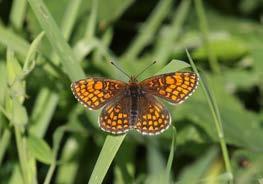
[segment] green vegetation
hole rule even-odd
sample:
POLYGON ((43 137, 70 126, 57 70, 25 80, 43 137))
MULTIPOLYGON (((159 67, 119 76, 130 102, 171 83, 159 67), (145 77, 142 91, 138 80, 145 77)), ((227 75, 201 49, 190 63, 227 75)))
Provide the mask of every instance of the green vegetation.
POLYGON ((102 0, 17 0, 9 1, 5 0, 0 3, 0 183, 18 184, 53 183, 63 184, 100 183, 178 183, 182 184, 197 183, 235 183, 242 184, 263 182, 263 80, 263 46, 262 5, 261 0, 221 1, 217 2, 197 0, 174 1, 170 0, 152 1, 114 0, 110 1, 102 0), (113 60, 130 74, 134 74, 154 61, 158 62, 143 74, 140 79, 163 73, 182 70, 192 70, 200 76, 199 86, 194 94, 183 104, 174 107, 164 101, 172 116, 172 126, 162 134, 157 136, 144 136, 134 131, 122 136, 114 136, 101 131, 97 122, 100 111, 90 111, 77 102, 71 93, 70 82, 89 76, 100 76, 127 81, 127 77, 109 64, 113 60))

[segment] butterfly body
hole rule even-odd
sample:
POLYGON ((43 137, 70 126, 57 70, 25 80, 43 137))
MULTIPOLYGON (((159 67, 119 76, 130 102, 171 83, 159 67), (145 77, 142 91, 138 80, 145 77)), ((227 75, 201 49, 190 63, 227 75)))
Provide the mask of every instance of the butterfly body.
POLYGON ((132 129, 134 129, 143 134, 148 135, 155 135, 160 133, 167 129, 171 123, 171 117, 169 112, 163 104, 155 98, 157 97, 167 100, 173 104, 179 104, 189 97, 195 89, 198 83, 198 78, 196 74, 191 72, 175 72, 151 77, 140 82, 135 77, 131 77, 128 83, 123 82, 123 81, 92 77, 90 78, 80 80, 72 83, 71 87, 74 95, 82 104, 90 109, 95 110, 103 107, 101 114, 99 117, 99 125, 102 130, 115 134, 122 134, 132 129))

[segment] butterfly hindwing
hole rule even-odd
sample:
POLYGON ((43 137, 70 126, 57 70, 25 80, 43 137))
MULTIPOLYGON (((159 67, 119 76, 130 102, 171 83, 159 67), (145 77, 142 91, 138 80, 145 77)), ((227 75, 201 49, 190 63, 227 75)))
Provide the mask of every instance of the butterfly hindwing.
POLYGON ((100 115, 99 120, 100 128, 105 131, 108 132, 115 134, 122 134, 128 131, 130 128, 129 119, 130 121, 130 105, 131 101, 128 97, 122 96, 113 102, 106 105, 103 109, 100 115))
POLYGON ((154 96, 150 95, 146 95, 138 99, 139 100, 138 113, 137 123, 136 123, 134 128, 139 132, 145 135, 155 135, 159 134, 168 128, 170 124, 171 120, 171 118, 169 112, 163 104, 154 98, 154 96))

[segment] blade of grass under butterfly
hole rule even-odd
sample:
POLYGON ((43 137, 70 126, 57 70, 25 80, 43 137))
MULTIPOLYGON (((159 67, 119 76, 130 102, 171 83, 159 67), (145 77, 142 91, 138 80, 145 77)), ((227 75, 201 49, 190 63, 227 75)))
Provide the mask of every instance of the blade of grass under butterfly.
POLYGON ((231 169, 230 161, 227 148, 224 137, 224 134, 222 126, 221 118, 218 107, 212 93, 211 94, 211 89, 208 88, 208 86, 202 77, 200 76, 196 67, 187 49, 186 48, 186 52, 191 65, 195 73, 197 73, 200 79, 200 84, 207 99, 209 106, 211 110, 215 125, 220 143, 220 144, 222 151, 225 164, 226 170, 232 177, 230 178, 230 182, 234 181, 233 180, 232 167, 231 169))
POLYGON ((172 126, 173 130, 172 142, 171 144, 170 151, 167 163, 166 170, 166 175, 167 183, 169 183, 170 179, 172 179, 170 175, 172 166, 172 163, 174 158, 175 144, 175 140, 176 130, 174 126, 172 126))

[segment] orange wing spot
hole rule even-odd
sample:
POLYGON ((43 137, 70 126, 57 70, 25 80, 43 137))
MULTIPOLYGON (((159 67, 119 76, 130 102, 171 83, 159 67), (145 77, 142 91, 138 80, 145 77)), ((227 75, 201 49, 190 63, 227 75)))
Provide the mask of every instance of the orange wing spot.
POLYGON ((175 89, 176 86, 174 85, 170 85, 171 90, 172 89, 175 89))
POLYGON ((149 109, 150 113, 154 112, 155 111, 151 108, 149 109))
POLYGON ((126 124, 125 123, 124 128, 128 128, 128 125, 126 124))
POLYGON ((151 119, 151 114, 148 114, 147 117, 149 119, 151 119))
POLYGON ((163 86, 163 82, 162 82, 161 78, 158 79, 160 86, 163 86))
POLYGON ((182 99, 185 95, 184 94, 180 94, 180 96, 182 99))
POLYGON ((189 85, 190 83, 187 81, 184 82, 185 85, 189 85))
POLYGON ((186 89, 188 86, 184 84, 181 86, 186 89))
POLYGON ((123 114, 121 112, 119 115, 118 113, 118 118, 122 118, 123 114))
POLYGON ((96 95, 100 93, 100 91, 96 90, 94 92, 95 96, 96 95))
POLYGON ((116 127, 111 127, 112 130, 116 130, 116 127))
POLYGON ((179 93, 176 89, 175 91, 174 89, 173 94, 178 95, 179 93))
POLYGON ((137 126, 141 126, 142 125, 139 121, 137 124, 137 126))
POLYGON ((86 102, 88 101, 88 97, 86 97, 82 100, 86 102))
POLYGON ((89 92, 93 92, 94 90, 95 89, 92 88, 88 89, 89 92))
POLYGON ((76 92, 79 92, 80 90, 79 86, 78 88, 77 86, 75 89, 76 92))
POLYGON ((122 121, 120 119, 116 122, 119 124, 122 124, 122 121))
POLYGON ((123 114, 123 117, 126 118, 127 116, 127 114, 123 114))
POLYGON ((112 111, 110 114, 110 118, 113 119, 114 115, 114 113, 112 111))
POLYGON ((117 89, 119 89, 119 84, 115 84, 114 87, 117 89))
POLYGON ((195 79, 191 79, 189 80, 193 83, 195 83, 196 80, 195 79))
POLYGON ((117 120, 117 116, 115 116, 114 115, 113 120, 117 120))
POLYGON ((124 120, 124 124, 128 124, 128 120, 124 120))
POLYGON ((88 96, 90 98, 92 98, 94 96, 91 92, 88 96))
POLYGON ((93 101, 91 102, 94 102, 98 99, 95 95, 91 100, 93 101))
POLYGON ((106 126, 108 130, 109 128, 110 130, 111 126, 107 124, 106 126))
POLYGON ((107 124, 111 124, 112 122, 109 118, 107 121, 107 124))
POLYGON ((169 98, 171 95, 170 93, 166 93, 168 94, 165 96, 169 98))
POLYGON ((100 103, 98 101, 93 104, 96 106, 98 106, 100 103))
POLYGON ((150 126, 149 129, 151 131, 155 130, 154 129, 153 126, 150 126))
POLYGON ((182 88, 181 87, 177 87, 178 92, 179 91, 182 91, 182 88))
POLYGON ((143 119, 146 119, 147 118, 146 115, 143 115, 143 119))
POLYGON ((80 80, 79 82, 80 84, 84 84, 86 82, 84 80, 80 80))
POLYGON ((110 98, 111 96, 109 93, 105 94, 104 98, 105 97, 106 98, 110 98))
POLYGON ((180 74, 178 74, 175 76, 176 80, 182 80, 182 78, 180 74))
POLYGON ((145 121, 144 120, 142 124, 144 125, 147 125, 147 122, 145 121))
POLYGON ((158 121, 160 124, 164 121, 162 119, 158 119, 158 121))
POLYGON ((103 85, 104 84, 100 81, 96 82, 96 84, 94 86, 95 89, 102 89, 103 85))
POLYGON ((115 108, 115 112, 118 112, 116 113, 120 112, 120 109, 119 108, 115 108))
POLYGON ((170 76, 167 76, 166 79, 166 83, 169 84, 173 84, 174 83, 174 79, 170 76))
POLYGON ((194 88, 191 87, 186 88, 190 91, 194 88))
POLYGON ((80 87, 81 89, 85 89, 86 87, 86 85, 82 84, 80 87))
POLYGON ((156 121, 154 121, 154 126, 158 126, 158 122, 156 121))
POLYGON ((117 129, 122 129, 122 127, 123 126, 119 125, 118 124, 117 129))
POLYGON ((89 101, 86 103, 90 106, 91 105, 91 101, 89 101))
POLYGON ((153 116, 152 119, 155 120, 157 119, 156 116, 153 116))
POLYGON ((176 100, 177 98, 174 94, 172 97, 172 100, 176 100))
POLYGON ((158 131, 159 128, 157 127, 153 128, 158 131))
POLYGON ((147 126, 146 128, 145 126, 141 129, 146 130, 147 130, 147 126))
POLYGON ((148 124, 151 125, 153 124, 153 121, 149 121, 148 124))
POLYGON ((116 121, 114 121, 110 124, 113 126, 116 126, 116 121))
POLYGON ((168 89, 167 87, 165 91, 169 93, 172 92, 172 89, 168 87, 168 89))
POLYGON ((81 90, 82 95, 85 91, 86 93, 86 89, 81 89, 81 90))
POLYGON ((155 112, 155 116, 158 118, 159 118, 159 114, 156 110, 155 112))
POLYGON ((160 89, 159 94, 164 95, 167 93, 163 90, 161 90, 160 89))
POLYGON ((90 93, 87 92, 84 92, 83 95, 86 96, 90 93))
POLYGON ((100 93, 96 96, 101 97, 103 96, 103 93, 100 93))
POLYGON ((189 91, 185 89, 182 90, 184 94, 187 94, 189 91))

